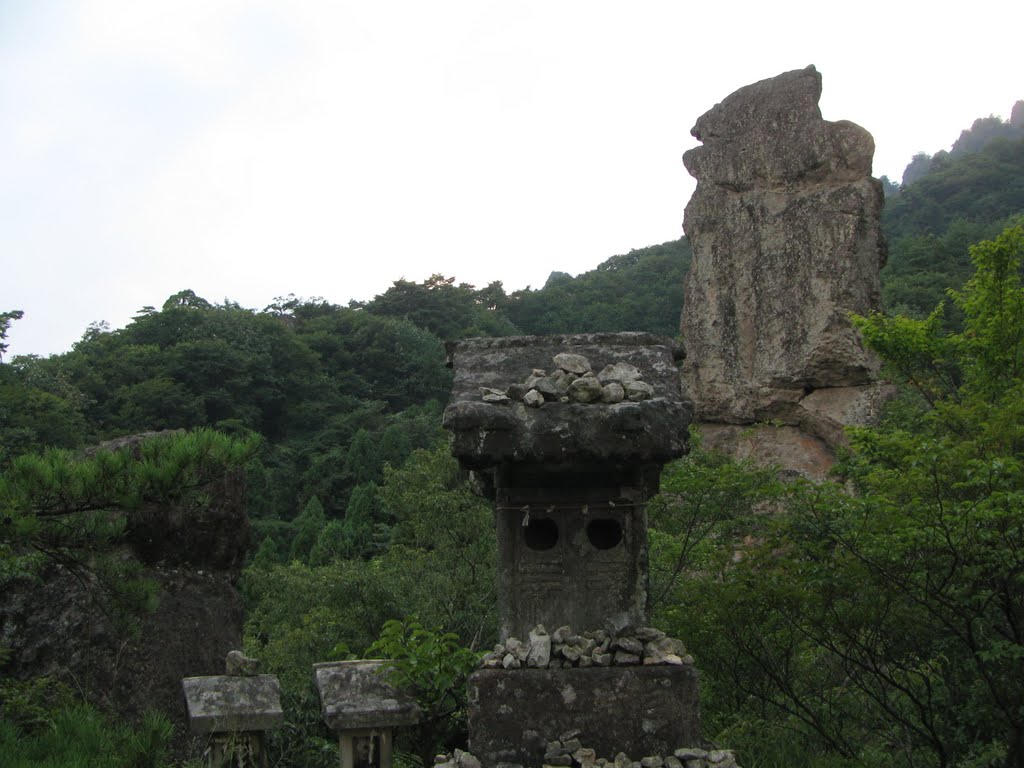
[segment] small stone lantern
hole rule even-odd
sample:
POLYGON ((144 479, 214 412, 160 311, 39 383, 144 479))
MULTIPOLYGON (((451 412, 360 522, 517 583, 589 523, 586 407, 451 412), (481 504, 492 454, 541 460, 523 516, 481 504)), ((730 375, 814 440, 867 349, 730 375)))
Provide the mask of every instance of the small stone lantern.
POLYGON ((314 676, 325 723, 339 738, 341 768, 391 768, 393 753, 393 728, 414 725, 420 721, 421 712, 414 700, 391 685, 381 673, 384 662, 376 659, 323 663, 314 665, 314 676))
POLYGON ((283 713, 280 702, 280 685, 276 676, 250 674, 256 663, 233 651, 228 660, 229 675, 191 677, 182 679, 190 730, 194 734, 209 735, 209 743, 205 755, 207 768, 243 767, 248 768, 266 768, 267 764, 264 736, 266 731, 278 728, 283 724, 283 713), (239 659, 250 664, 234 668, 232 662, 239 659))

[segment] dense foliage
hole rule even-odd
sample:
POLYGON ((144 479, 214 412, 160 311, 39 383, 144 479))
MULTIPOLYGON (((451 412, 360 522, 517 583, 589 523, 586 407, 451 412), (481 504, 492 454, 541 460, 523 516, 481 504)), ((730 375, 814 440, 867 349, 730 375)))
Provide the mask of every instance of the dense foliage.
POLYGON ((26 728, 8 719, 0 719, 0 751, 6 768, 160 768, 168 764, 168 743, 173 732, 171 724, 164 716, 156 713, 148 715, 139 723, 114 723, 92 708, 80 703, 69 703, 66 707, 56 710, 45 727, 26 728))
MULTIPOLYGON (((1011 223, 1012 217, 1024 211, 1024 140, 1019 131, 1004 136, 1008 130, 983 129, 993 121, 988 120, 969 136, 962 151, 915 158, 914 165, 927 158, 927 168, 895 193, 887 192, 883 226, 890 243, 888 266, 882 273, 885 305, 892 310, 923 318, 944 296, 947 288, 959 289, 972 271, 967 249, 970 244, 995 236, 1011 223)), ((946 320, 950 328, 958 327, 959 315, 954 314, 946 320)))
POLYGON ((553 272, 542 289, 535 291, 528 289, 514 292, 499 306, 522 332, 530 334, 613 331, 648 331, 673 336, 677 335, 683 300, 683 283, 692 255, 689 243, 683 238, 610 258, 593 270, 574 278, 565 273, 553 272))

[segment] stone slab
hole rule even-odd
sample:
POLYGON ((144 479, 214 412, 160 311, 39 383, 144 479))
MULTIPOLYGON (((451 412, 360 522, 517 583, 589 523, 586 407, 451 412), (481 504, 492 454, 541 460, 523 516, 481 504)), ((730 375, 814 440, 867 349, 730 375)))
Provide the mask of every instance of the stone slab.
POLYGON ((240 676, 222 676, 185 677, 182 681, 190 729, 193 734, 250 731, 264 731, 282 727, 284 718, 280 702, 280 687, 277 677, 270 675, 240 676))
POLYGON ((488 768, 503 762, 541 766, 547 743, 565 732, 577 731, 582 745, 595 749, 598 756, 611 758, 621 750, 635 759, 648 755, 670 754, 678 747, 700 743, 698 692, 698 672, 692 665, 607 668, 479 670, 469 679, 469 750, 488 768))
POLYGON ((384 662, 377 660, 356 660, 314 664, 314 680, 320 698, 322 717, 329 728, 336 732, 355 729, 395 727, 413 725, 419 722, 421 714, 419 707, 411 697, 395 688, 379 673, 384 662))

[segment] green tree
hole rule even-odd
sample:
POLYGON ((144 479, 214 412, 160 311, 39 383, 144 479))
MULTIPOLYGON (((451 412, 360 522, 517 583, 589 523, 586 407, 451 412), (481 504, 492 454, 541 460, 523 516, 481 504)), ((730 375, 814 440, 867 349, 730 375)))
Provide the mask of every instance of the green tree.
POLYGON ((381 502, 383 513, 394 520, 390 548, 380 559, 380 567, 393 581, 405 609, 398 616, 418 616, 427 626, 440 626, 457 635, 463 644, 475 648, 496 642, 496 542, 491 507, 473 492, 465 475, 444 444, 432 450, 416 450, 401 468, 385 468, 381 502))
POLYGON ((343 552, 346 558, 359 558, 366 559, 382 553, 387 549, 390 532, 390 528, 383 519, 379 489, 374 483, 364 483, 354 489, 349 501, 342 527, 343 552))
POLYGON ((22 318, 24 314, 22 310, 11 311, 0 313, 0 363, 2 363, 2 359, 8 348, 7 337, 11 322, 22 318))
POLYGON ((456 285, 454 278, 434 274, 420 284, 404 280, 395 281, 391 288, 365 305, 365 311, 374 314, 405 319, 445 340, 477 336, 504 336, 516 333, 516 328, 498 309, 503 303, 503 291, 499 294, 500 284, 492 283, 480 293, 473 286, 465 283, 456 285))
POLYGON ((683 299, 683 284, 692 254, 688 241, 682 239, 611 257, 594 269, 574 278, 563 272, 553 272, 542 289, 516 291, 502 304, 504 313, 523 333, 538 334, 610 331, 644 331, 673 335, 677 335, 683 299))
POLYGON ((319 537, 326 523, 324 508, 317 497, 313 496, 306 504, 301 514, 295 519, 294 524, 296 531, 291 547, 291 559, 303 562, 308 562, 309 556, 319 537))
POLYGON ((477 665, 480 654, 459 645, 457 636, 437 628, 426 628, 415 620, 390 620, 383 625, 380 636, 367 650, 368 657, 387 659, 384 669, 391 683, 415 696, 422 712, 421 721, 409 732, 399 734, 399 738, 407 740, 412 750, 426 764, 435 754, 448 751, 453 743, 465 743, 467 707, 466 681, 477 665))
POLYGON ((28 453, 41 452, 48 448, 73 448, 80 444, 88 427, 80 410, 71 402, 56 395, 25 384, 15 377, 8 383, 0 383, 0 468, 6 467, 14 457, 28 453))

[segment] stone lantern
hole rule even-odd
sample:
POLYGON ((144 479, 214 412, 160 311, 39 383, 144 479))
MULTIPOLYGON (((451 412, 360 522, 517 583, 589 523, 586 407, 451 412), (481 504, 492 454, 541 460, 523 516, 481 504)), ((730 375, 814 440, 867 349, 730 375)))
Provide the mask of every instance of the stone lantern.
POLYGON ((381 673, 384 662, 377 660, 356 660, 314 664, 314 680, 321 703, 322 716, 326 724, 339 738, 341 768, 391 768, 393 752, 393 730, 397 727, 416 725, 420 718, 420 709, 414 700, 391 685, 381 673))
MULTIPOLYGON (((190 731, 194 734, 208 735, 209 741, 204 757, 208 768, 267 768, 264 732, 281 727, 283 723, 283 713, 280 702, 280 686, 276 676, 239 673, 214 676, 189 677, 182 680, 190 731)), ((237 652, 231 652, 239 658, 245 659, 237 652)), ((231 654, 229 654, 229 672, 231 668, 231 654)))
MULTIPOLYGON (((494 501, 499 563, 500 641, 545 633, 539 626, 599 632, 604 639, 646 628, 648 574, 646 500, 656 492, 663 464, 686 453, 692 405, 681 396, 677 362, 683 358, 682 346, 667 338, 639 332, 463 340, 448 344, 449 362, 455 371, 452 394, 443 422, 452 435, 452 452, 463 467, 473 471, 484 494, 494 501)), ((666 754, 679 745, 698 742, 697 674, 691 662, 656 666, 642 654, 628 656, 632 666, 563 667, 561 661, 531 662, 478 670, 469 681, 470 751, 488 766, 503 762, 529 764, 545 763, 545 745, 561 732, 576 731, 587 744, 611 755, 623 749, 633 754, 666 754)))

